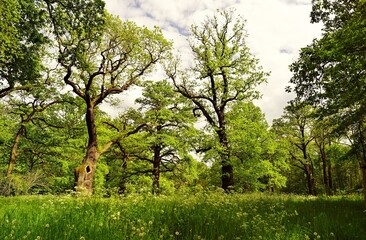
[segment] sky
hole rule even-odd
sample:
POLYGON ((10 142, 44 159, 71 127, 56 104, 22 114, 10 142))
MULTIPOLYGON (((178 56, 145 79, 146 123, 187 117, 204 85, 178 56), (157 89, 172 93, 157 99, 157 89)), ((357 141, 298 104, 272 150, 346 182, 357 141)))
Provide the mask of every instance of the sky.
MULTIPOLYGON (((267 83, 258 88, 262 95, 261 99, 254 102, 260 107, 269 123, 282 115, 284 106, 294 95, 285 92, 285 87, 289 85, 289 81, 292 75, 289 69, 289 65, 296 60, 300 49, 311 43, 313 39, 321 36, 321 25, 310 23, 311 0, 105 0, 107 10, 111 13, 118 16, 123 20, 130 20, 141 26, 143 25, 149 27, 159 26, 163 31, 165 38, 174 42, 174 48, 179 51, 183 59, 189 60, 190 49, 187 41, 191 24, 200 25, 207 16, 211 16, 218 10, 235 9, 235 13, 246 19, 247 40, 247 44, 254 56, 259 59, 259 63, 266 72, 270 72, 267 83)), ((129 105, 133 103, 134 93, 131 92, 123 97, 124 104, 129 105)))

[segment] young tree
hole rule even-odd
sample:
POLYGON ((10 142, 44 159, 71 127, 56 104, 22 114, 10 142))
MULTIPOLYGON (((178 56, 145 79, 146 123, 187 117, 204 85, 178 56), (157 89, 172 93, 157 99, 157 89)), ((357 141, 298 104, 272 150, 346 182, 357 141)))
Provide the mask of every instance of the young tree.
POLYGON ((322 164, 323 179, 323 183, 325 188, 325 192, 328 196, 333 194, 332 171, 331 160, 328 156, 327 151, 333 140, 332 133, 332 126, 331 119, 324 119, 322 120, 316 120, 314 125, 313 130, 314 141, 318 149, 322 164))
POLYGON ((146 139, 149 150, 152 154, 152 158, 148 160, 152 162, 153 193, 160 194, 160 189, 159 180, 161 171, 172 171, 178 163, 187 158, 187 153, 190 149, 189 140, 189 136, 194 130, 193 123, 195 122, 195 118, 192 113, 190 106, 182 96, 176 93, 171 85, 166 81, 148 82, 144 85, 143 97, 135 101, 142 106, 138 109, 143 113, 142 124, 146 123, 146 127, 142 129, 147 132, 146 139))
POLYGON ((110 147, 110 142, 99 150, 95 120, 95 110, 107 97, 124 92, 131 86, 136 83, 145 75, 151 72, 155 64, 164 58, 171 45, 163 36, 161 30, 157 28, 150 30, 144 27, 142 28, 129 21, 124 22, 104 12, 104 2, 99 0, 82 0, 76 1, 65 0, 61 1, 47 1, 48 11, 53 24, 54 33, 58 46, 59 53, 58 60, 64 71, 63 79, 66 84, 72 87, 74 93, 84 101, 86 107, 85 118, 89 137, 86 155, 81 165, 76 169, 75 178, 76 188, 91 193, 97 161, 101 153, 110 147))
POLYGON ((166 69, 168 75, 173 82, 177 91, 185 97, 192 101, 195 106, 194 111, 196 115, 200 112, 214 131, 220 144, 220 157, 222 188, 228 190, 234 184, 233 165, 231 162, 231 156, 230 143, 227 134, 227 124, 226 113, 230 108, 232 103, 240 101, 254 99, 259 97, 258 92, 254 88, 265 81, 266 72, 265 74, 258 65, 258 60, 251 55, 245 41, 246 36, 245 27, 245 21, 241 18, 235 19, 232 11, 220 11, 214 17, 206 19, 201 26, 192 26, 191 31, 190 45, 194 56, 194 65, 192 69, 180 73, 177 69, 177 65, 170 66, 166 69))
POLYGON ((288 152, 293 166, 301 169, 306 176, 308 192, 309 195, 316 195, 316 190, 314 172, 314 161, 312 155, 312 145, 314 138, 312 134, 312 128, 313 126, 312 119, 310 116, 312 108, 308 106, 295 105, 291 105, 286 107, 284 115, 279 119, 275 119, 273 124, 273 128, 277 135, 279 136, 289 143, 288 148, 288 152))
POLYGON ((187 102, 180 94, 176 93, 170 83, 165 80, 156 82, 150 81, 144 82, 143 96, 137 99, 136 103, 140 105, 139 111, 133 110, 130 111, 130 116, 134 115, 133 124, 136 129, 140 127, 138 136, 131 136, 135 142, 135 146, 130 150, 129 155, 134 156, 138 160, 145 161, 148 165, 138 165, 139 169, 131 170, 136 173, 149 173, 152 177, 152 194, 160 194, 160 176, 162 172, 171 172, 176 169, 176 166, 185 159, 189 159, 188 153, 190 149, 190 135, 193 135, 195 131, 193 124, 196 120, 192 113, 191 107, 187 102), (131 111, 135 112, 132 115, 131 111))

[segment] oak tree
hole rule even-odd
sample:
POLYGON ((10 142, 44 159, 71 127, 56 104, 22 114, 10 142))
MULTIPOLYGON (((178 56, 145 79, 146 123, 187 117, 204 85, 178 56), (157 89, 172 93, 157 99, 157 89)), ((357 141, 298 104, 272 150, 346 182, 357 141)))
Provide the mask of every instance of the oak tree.
POLYGON ((131 124, 138 130, 139 134, 131 135, 129 142, 134 141, 134 146, 129 148, 128 154, 138 160, 148 164, 135 164, 135 167, 130 169, 130 174, 149 174, 152 178, 152 194, 160 194, 160 177, 163 172, 174 172, 182 162, 191 158, 188 153, 190 150, 190 138, 196 132, 193 125, 196 120, 192 113, 191 107, 185 98, 175 92, 170 82, 164 80, 162 81, 146 81, 143 85, 142 97, 136 99, 136 103, 140 106, 137 111, 131 109, 129 115, 134 117, 130 119, 131 124))
POLYGON ((234 175, 233 165, 231 162, 231 154, 230 143, 227 134, 227 124, 226 113, 230 109, 232 104, 239 101, 255 99, 259 97, 259 93, 255 89, 259 84, 265 82, 266 75, 258 65, 258 61, 250 52, 245 40, 246 40, 245 22, 241 17, 235 18, 233 11, 219 11, 215 16, 208 18, 199 26, 193 25, 191 28, 190 44, 194 59, 192 68, 179 71, 178 66, 172 64, 166 69, 168 75, 173 82, 178 92, 190 100, 194 105, 194 111, 197 116, 201 114, 215 133, 220 144, 220 156, 222 188, 227 190, 234 185, 234 175))
POLYGON ((164 58, 171 45, 163 36, 161 30, 157 27, 151 30, 144 27, 139 27, 132 22, 128 21, 123 22, 117 18, 106 13, 104 9, 104 2, 99 0, 84 0, 74 1, 65 0, 61 1, 47 1, 48 11, 53 24, 53 31, 58 47, 58 61, 63 70, 63 81, 72 88, 73 92, 85 102, 85 119, 89 137, 86 155, 81 165, 76 169, 75 182, 77 190, 85 189, 89 194, 92 190, 92 185, 98 158, 110 145, 109 144, 100 149, 98 145, 95 111, 98 106, 110 96, 124 92, 139 81, 143 76, 151 72, 155 64, 164 58))

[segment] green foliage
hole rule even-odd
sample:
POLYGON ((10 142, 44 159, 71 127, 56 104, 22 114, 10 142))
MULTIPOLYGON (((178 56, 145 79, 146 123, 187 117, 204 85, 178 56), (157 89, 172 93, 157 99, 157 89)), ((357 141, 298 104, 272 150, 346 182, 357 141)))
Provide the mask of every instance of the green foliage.
MULTIPOLYGON (((122 22, 120 19, 109 14, 104 9, 104 2, 100 0, 82 0, 76 1, 64 0, 62 1, 46 1, 48 11, 52 24, 54 36, 57 42, 58 54, 58 61, 61 67, 60 72, 64 83, 70 86, 75 94, 86 104, 85 117, 88 134, 88 143, 83 163, 87 162, 92 164, 92 173, 87 181, 91 183, 86 187, 87 191, 91 191, 95 168, 100 155, 107 151, 111 145, 117 143, 123 136, 119 136, 106 142, 103 147, 98 148, 99 143, 96 122, 98 118, 96 107, 105 101, 110 96, 124 92, 137 83, 147 74, 152 72, 155 64, 165 59, 171 48, 171 43, 164 38, 161 30, 157 27, 151 30, 145 27, 140 27, 129 21, 122 22)), ((78 187, 84 188, 85 181, 78 170, 76 175, 78 187)), ((105 128, 101 133, 112 132, 105 128)))
POLYGON ((98 164, 98 168, 96 169, 96 173, 94 179, 94 193, 97 195, 103 194, 105 190, 105 177, 109 172, 109 167, 101 161, 98 164))
POLYGON ((12 194, 47 193, 60 193, 74 188, 74 169, 84 157, 89 137, 98 131, 98 157, 102 154, 95 177, 95 193, 103 196, 117 193, 149 193, 154 179, 151 175, 159 162, 160 188, 164 194, 172 194, 178 191, 194 193, 224 185, 223 181, 228 179, 226 186, 239 191, 276 190, 300 193, 306 193, 306 174, 312 173, 318 192, 323 193, 321 147, 328 157, 336 193, 360 191, 361 181, 357 160, 363 164, 365 153, 365 80, 366 0, 353 1, 313 0, 312 22, 324 23, 323 36, 301 50, 299 59, 290 66, 294 74, 291 80, 298 97, 293 103, 304 102, 319 108, 288 109, 270 130, 261 111, 250 102, 260 97, 257 86, 266 81, 267 74, 262 69, 246 44, 245 20, 231 11, 220 11, 191 28, 190 44, 193 55, 191 69, 181 69, 171 56, 172 43, 165 39, 160 28, 141 27, 130 21, 122 21, 106 12, 103 0, 62 0, 58 1, 2 0, 0 6, 0 96, 3 101, 0 107, 0 176, 4 179, 15 135, 20 128, 24 128, 16 153, 14 174, 11 180, 12 194), (98 109, 98 105, 129 89, 134 84, 143 88, 143 95, 136 102, 141 108, 132 110, 119 118, 113 119, 98 109), (174 84, 174 88, 166 81, 143 81, 148 74, 153 74, 158 63, 164 63, 166 72, 174 84), (85 123, 89 115, 85 115, 86 106, 93 108, 96 130, 88 135, 85 123), (61 95, 66 83, 77 96, 61 95), (206 120, 207 124, 198 130, 193 127, 195 120, 206 120), (45 65, 58 62, 56 69, 46 69, 45 65), (199 162, 192 155, 193 149, 197 151, 199 162), (324 122, 314 118, 316 112, 324 122), (224 173, 223 166, 229 169, 224 173), (13 92, 22 89, 27 91, 13 92))
MULTIPOLYGON (((296 170, 291 173, 297 173, 305 176, 307 180, 308 194, 316 195, 315 170, 315 161, 317 153, 315 148, 313 132, 314 128, 314 120, 312 117, 313 108, 309 106, 292 104, 287 106, 283 115, 281 118, 274 120, 272 128, 278 140, 287 152, 286 157, 291 165, 295 168, 301 169, 302 173, 296 170)), ((292 177, 292 180, 297 179, 292 177)))
MULTIPOLYGON (((194 72, 195 80, 192 80, 189 86, 200 87, 196 91, 201 91, 202 95, 206 95, 210 99, 214 99, 215 104, 223 106, 227 103, 236 100, 246 100, 260 97, 255 88, 259 84, 265 82, 266 75, 258 65, 258 60, 252 56, 245 42, 246 37, 245 20, 239 17, 235 20, 233 11, 218 11, 216 15, 206 19, 200 26, 192 25, 191 32, 190 42, 195 62, 194 72)), ((200 102, 205 102, 203 97, 200 102)))
POLYGON ((366 0, 352 1, 345 1, 317 0, 313 2, 312 21, 324 23, 323 34, 320 39, 315 39, 312 44, 306 47, 301 50, 299 59, 289 67, 294 74, 290 81, 294 86, 293 90, 297 95, 296 102, 301 101, 319 107, 321 116, 330 116, 337 121, 335 129, 338 133, 348 135, 354 149, 359 157, 360 166, 363 174, 363 182, 365 198, 366 203, 366 167, 365 114, 365 96, 366 62, 366 0))
POLYGON ((75 64, 79 69, 88 68, 87 57, 88 50, 92 44, 100 41, 104 27, 105 16, 104 9, 105 3, 100 0, 79 0, 75 1, 65 0, 59 1, 46 1, 49 17, 52 24, 51 28, 55 36, 59 50, 59 54, 58 61, 65 66, 72 66, 75 64))
POLYGON ((332 144, 328 149, 327 147, 327 152, 328 156, 332 159, 333 173, 333 180, 334 188, 337 194, 350 193, 360 192, 362 188, 361 174, 359 170, 359 164, 356 157, 353 152, 351 147, 343 144, 332 144))
POLYGON ((16 174, 12 176, 11 183, 11 194, 16 195, 24 195, 44 193, 49 191, 49 184, 45 175, 42 171, 39 170, 37 171, 26 172, 25 174, 16 174))
POLYGON ((4 127, 1 132, 2 137, 8 136, 1 155, 1 169, 5 172, 9 162, 9 157, 14 140, 14 135, 22 125, 25 127, 25 131, 19 143, 17 151, 14 172, 14 178, 12 181, 13 194, 27 194, 26 190, 16 190, 22 185, 28 185, 21 183, 32 176, 37 175, 41 176, 42 183, 48 184, 38 184, 36 191, 57 193, 73 188, 73 169, 80 160, 80 156, 85 145, 85 132, 82 126, 83 120, 80 114, 80 109, 78 105, 65 102, 65 99, 61 100, 54 100, 53 97, 58 97, 54 92, 51 99, 51 97, 44 87, 42 92, 37 92, 35 87, 29 94, 23 95, 25 97, 11 99, 9 94, 6 99, 3 118, 4 127), (33 97, 30 93, 36 94, 38 98, 33 97))
POLYGON ((232 153, 233 160, 236 162, 235 167, 235 172, 236 186, 245 190, 252 190, 278 188, 284 187, 286 183, 286 179, 282 174, 288 167, 284 157, 279 154, 279 146, 275 141, 274 137, 269 130, 268 125, 260 109, 251 102, 238 102, 227 115, 228 121, 228 137, 231 144, 230 146, 232 153))
POLYGON ((235 19, 233 11, 218 11, 213 17, 205 19, 200 26, 192 25, 191 30, 190 43, 192 52, 194 57, 194 65, 192 69, 186 69, 182 71, 177 70, 178 64, 166 66, 166 72, 175 85, 177 91, 192 102, 194 106, 193 110, 196 116, 202 115, 207 122, 208 132, 214 134, 216 137, 209 137, 210 140, 216 138, 209 147, 211 150, 206 154, 214 154, 211 158, 221 162, 221 170, 222 188, 226 190, 234 185, 234 173, 233 166, 230 155, 231 155, 230 144, 227 134, 227 113, 235 103, 259 98, 259 94, 255 87, 266 81, 266 74, 258 64, 258 60, 254 58, 246 44, 245 20, 240 17, 235 19), (214 153, 214 149, 219 152, 214 153))
POLYGON ((147 81, 142 84, 143 88, 142 97, 137 99, 136 103, 140 105, 139 110, 131 109, 116 120, 116 124, 124 130, 126 137, 119 141, 119 151, 123 151, 125 163, 125 171, 123 174, 129 177, 138 174, 147 174, 152 177, 157 188, 159 184, 159 177, 161 173, 172 172, 183 163, 191 158, 188 153, 191 147, 190 139, 195 132, 193 125, 194 118, 190 107, 184 99, 174 91, 172 86, 166 81, 147 81), (132 161, 125 156, 133 156, 132 161))
POLYGON ((44 54, 44 47, 47 42, 44 29, 46 24, 45 13, 42 1, 20 0, 2 0, 0 7, 0 68, 0 97, 4 97, 15 88, 21 89, 21 85, 28 85, 24 88, 29 88, 31 84, 41 77, 43 68, 42 61, 44 54))
POLYGON ((333 115, 337 116, 339 122, 338 127, 344 129, 353 124, 365 118, 363 108, 364 102, 365 68, 365 50, 366 34, 364 30, 366 26, 366 3, 364 0, 358 1, 321 1, 319 0, 314 2, 313 13, 313 20, 317 22, 321 21, 325 23, 324 33, 321 39, 315 39, 312 44, 306 47, 301 50, 299 59, 289 67, 294 74, 290 82, 295 85, 293 91, 297 94, 298 98, 316 105, 321 108, 324 115, 333 115))

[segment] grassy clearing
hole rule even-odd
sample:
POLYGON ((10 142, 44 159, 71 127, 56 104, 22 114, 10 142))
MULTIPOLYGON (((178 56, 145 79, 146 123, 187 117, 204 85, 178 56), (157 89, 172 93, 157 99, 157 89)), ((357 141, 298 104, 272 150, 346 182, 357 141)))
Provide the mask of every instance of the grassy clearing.
POLYGON ((0 239, 140 239, 264 239, 366 239, 366 214, 361 197, 351 197, 313 198, 294 196, 254 194, 243 195, 235 194, 230 195, 218 193, 199 193, 195 195, 180 195, 155 197, 148 195, 132 195, 122 198, 77 198, 69 196, 32 196, 0 198, 0 239))

